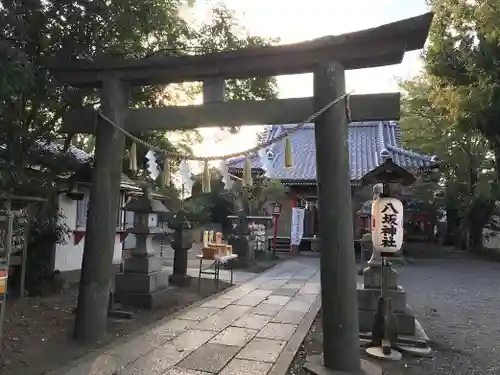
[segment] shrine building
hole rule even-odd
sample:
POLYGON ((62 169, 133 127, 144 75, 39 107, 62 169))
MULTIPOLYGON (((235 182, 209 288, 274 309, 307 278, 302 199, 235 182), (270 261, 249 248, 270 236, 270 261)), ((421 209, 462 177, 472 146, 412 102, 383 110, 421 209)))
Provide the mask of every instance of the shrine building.
MULTIPOLYGON (((313 124, 307 124, 289 136, 292 148, 293 162, 291 167, 285 168, 285 140, 274 143, 260 155, 255 154, 251 155, 252 173, 281 181, 288 188, 286 198, 281 201, 282 214, 279 220, 278 237, 284 245, 283 241, 289 240, 291 231, 291 217, 292 207, 300 206, 306 208, 305 214, 303 242, 308 246, 307 240, 319 234, 318 199, 316 185, 316 150, 313 124)), ((348 132, 349 164, 355 238, 359 236, 356 221, 360 219, 357 214, 367 200, 371 199, 371 189, 363 189, 360 185, 361 178, 382 163, 381 153, 388 154, 396 164, 415 174, 435 164, 435 157, 424 155, 404 149, 401 143, 401 130, 399 124, 393 121, 382 121, 380 122, 354 122, 349 125, 348 132)), ((291 124, 268 127, 265 133, 265 142, 296 126, 291 124)), ((229 173, 241 175, 245 161, 244 157, 228 160, 229 173)))

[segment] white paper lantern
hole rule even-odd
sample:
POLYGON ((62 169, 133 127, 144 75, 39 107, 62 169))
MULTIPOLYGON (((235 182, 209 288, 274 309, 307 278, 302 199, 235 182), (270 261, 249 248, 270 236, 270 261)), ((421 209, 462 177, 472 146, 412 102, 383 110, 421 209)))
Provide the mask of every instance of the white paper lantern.
POLYGON ((373 247, 375 251, 387 253, 395 253, 401 249, 403 241, 403 205, 401 201, 395 198, 378 198, 372 202, 372 237, 373 247))

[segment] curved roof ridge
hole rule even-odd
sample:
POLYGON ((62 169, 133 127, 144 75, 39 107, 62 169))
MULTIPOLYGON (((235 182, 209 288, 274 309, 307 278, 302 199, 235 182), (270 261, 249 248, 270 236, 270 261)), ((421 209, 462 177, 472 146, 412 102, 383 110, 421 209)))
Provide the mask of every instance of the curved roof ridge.
POLYGON ((399 147, 400 144, 401 146, 401 129, 399 123, 395 121, 388 121, 386 124, 388 131, 388 133, 390 140, 388 143, 394 146, 399 147))
POLYGON ((386 149, 386 143, 384 133, 384 124, 381 120, 377 125, 377 148, 378 148, 377 152, 379 155, 381 151, 385 149, 386 149))
POLYGON ((420 154, 412 151, 397 147, 390 145, 388 145, 389 152, 390 151, 395 152, 403 155, 418 159, 427 161, 431 161, 432 157, 427 155, 420 154))
MULTIPOLYGON (((350 127, 366 127, 370 128, 377 127, 382 123, 382 125, 389 125, 385 122, 381 121, 355 121, 357 122, 352 122, 347 125, 350 127)), ((295 127, 300 124, 281 124, 272 126, 272 130, 269 134, 269 139, 276 137, 279 133, 281 131, 285 129, 288 130, 295 127)), ((304 129, 313 130, 314 128, 314 123, 305 123, 300 130, 304 129)), ((394 124, 395 127, 400 128, 396 121, 394 124)))
POLYGON ((357 122, 352 122, 347 125, 350 127, 377 127, 379 126, 379 122, 377 121, 355 121, 357 122))

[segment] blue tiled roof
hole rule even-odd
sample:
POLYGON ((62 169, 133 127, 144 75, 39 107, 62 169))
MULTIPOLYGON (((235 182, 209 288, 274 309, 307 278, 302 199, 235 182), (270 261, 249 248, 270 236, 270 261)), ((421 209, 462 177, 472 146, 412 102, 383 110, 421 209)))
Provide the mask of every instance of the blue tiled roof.
MULTIPOLYGON (((84 164, 90 162, 92 158, 92 156, 83 150, 76 147, 70 144, 66 152, 66 155, 73 160, 78 164, 84 164)), ((64 146, 56 142, 43 142, 39 141, 41 142, 37 142, 40 148, 45 151, 51 153, 55 155, 60 155, 64 153, 64 146)))
MULTIPOLYGON (((359 122, 350 124, 348 130, 348 138, 350 169, 350 179, 356 181, 382 163, 380 152, 385 149, 389 152, 394 162, 403 168, 412 169, 432 165, 432 157, 409 151, 401 148, 401 139, 399 123, 391 121, 385 122, 359 122)), ((285 140, 279 141, 266 150, 267 157, 264 161, 256 154, 251 156, 252 167, 266 169, 268 177, 281 180, 316 180, 316 165, 314 127, 311 123, 306 125, 289 136, 292 145, 293 157, 293 167, 285 168, 284 159, 285 140)), ((268 139, 276 137, 282 132, 296 125, 291 124, 275 126, 267 130, 268 139)), ((244 157, 229 160, 228 165, 230 169, 238 169, 243 167, 244 157)))

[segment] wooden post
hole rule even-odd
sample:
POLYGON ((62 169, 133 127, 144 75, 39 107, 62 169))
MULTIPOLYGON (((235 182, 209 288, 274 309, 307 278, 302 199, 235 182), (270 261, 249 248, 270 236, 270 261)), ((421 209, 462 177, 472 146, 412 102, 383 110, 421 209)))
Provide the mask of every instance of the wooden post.
POLYGON ((27 209, 26 221, 25 225, 24 240, 22 252, 21 274, 20 285, 20 298, 24 298, 25 293, 26 275, 27 260, 28 252, 28 248, 30 236, 30 230, 34 215, 35 205, 34 203, 29 203, 28 201, 26 211, 27 209))
MULTIPOLYGON (((355 259, 353 237, 348 150, 347 144, 348 130, 345 107, 345 101, 340 101, 315 120, 315 136, 320 225, 321 283, 324 353, 324 365, 329 369, 348 372, 360 371, 359 342, 359 332, 355 259)), ((314 73, 314 88, 315 108, 318 110, 345 93, 345 71, 340 63, 319 64, 314 73)))
MULTIPOLYGON (((109 289, 112 277, 112 263, 116 230, 116 221, 119 203, 116 195, 119 194, 122 169, 122 159, 125 142, 125 138, 123 134, 105 120, 100 118, 96 130, 95 162, 93 170, 82 267, 74 334, 76 339, 86 342, 94 342, 102 338, 106 331, 109 296, 109 289)), ((123 83, 115 79, 110 78, 103 82, 101 91, 102 109, 104 115, 119 126, 123 125, 128 103, 128 90, 123 83)))
POLYGON ((203 82, 203 102, 205 103, 224 102, 225 88, 225 83, 224 79, 220 78, 215 78, 209 79, 203 82))

